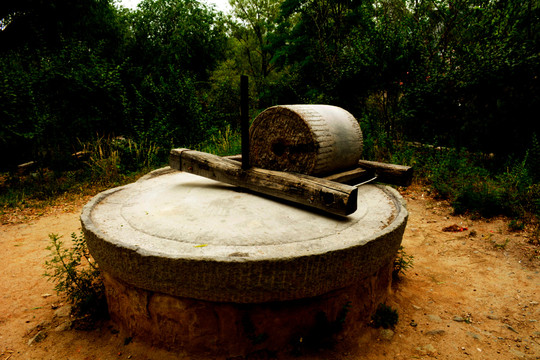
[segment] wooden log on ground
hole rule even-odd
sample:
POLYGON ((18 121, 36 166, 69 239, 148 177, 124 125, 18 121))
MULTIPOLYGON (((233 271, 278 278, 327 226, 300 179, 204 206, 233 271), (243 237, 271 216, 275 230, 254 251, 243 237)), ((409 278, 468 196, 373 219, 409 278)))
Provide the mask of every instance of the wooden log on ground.
POLYGON ((377 177, 377 182, 379 182, 401 186, 409 186, 412 181, 413 172, 413 168, 407 166, 392 164, 363 160, 361 160, 357 163, 360 167, 374 172, 377 177))
POLYGON ((240 162, 210 154, 186 149, 173 149, 170 154, 169 165, 174 169, 190 173, 244 188, 257 192, 293 202, 341 216, 346 216, 356 211, 357 205, 358 189, 355 187, 307 175, 270 170, 253 167, 246 170, 242 169, 240 162))

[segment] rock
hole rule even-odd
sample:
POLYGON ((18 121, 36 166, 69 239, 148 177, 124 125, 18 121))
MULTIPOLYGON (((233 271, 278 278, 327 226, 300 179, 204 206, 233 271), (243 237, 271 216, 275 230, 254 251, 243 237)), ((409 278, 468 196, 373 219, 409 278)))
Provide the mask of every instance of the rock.
POLYGON ((503 324, 503 327, 505 327, 510 330, 516 333, 518 333, 518 331, 517 331, 511 326, 507 324, 503 324))
POLYGON ((389 341, 393 339, 394 333, 395 332, 390 329, 381 329, 379 333, 379 335, 381 339, 389 341))
POLYGON ((37 334, 28 341, 28 345, 30 346, 34 344, 42 341, 47 337, 47 333, 44 331, 39 331, 37 334))
POLYGON ((431 330, 426 332, 425 334, 428 335, 441 335, 445 334, 445 330, 439 329, 435 330, 431 330))
POLYGON ((26 335, 29 335, 36 332, 36 333, 41 331, 49 327, 50 326, 50 322, 46 320, 44 320, 42 321, 36 325, 31 327, 26 331, 26 335))
POLYGON ((433 322, 440 322, 443 320, 437 315, 429 314, 428 316, 427 314, 428 319, 433 322))
POLYGON ((495 315, 490 314, 486 316, 488 317, 487 318, 491 320, 498 320, 501 318, 495 315))
POLYGON ((420 306, 412 305, 412 307, 416 310, 421 310, 422 308, 420 306))
POLYGON ((465 322, 466 320, 462 317, 458 316, 454 316, 453 319, 453 321, 460 322, 465 322))
POLYGON ((72 310, 72 306, 70 305, 65 305, 57 309, 56 310, 54 314, 55 317, 63 318, 64 317, 69 317, 71 314, 72 310))
POLYGON ((511 353, 518 358, 526 358, 527 356, 526 354, 520 351, 513 349, 509 349, 510 353, 511 353))
POLYGON ((421 347, 417 347, 416 350, 420 352, 420 353, 424 355, 431 354, 435 354, 436 352, 436 350, 432 344, 428 344, 426 345, 421 347))
POLYGON ((467 335, 477 340, 481 339, 480 338, 480 336, 479 335, 472 332, 467 332, 467 335))
POLYGON ((66 331, 70 329, 72 325, 72 322, 68 320, 69 321, 66 321, 57 326, 54 330, 57 332, 59 332, 66 331))

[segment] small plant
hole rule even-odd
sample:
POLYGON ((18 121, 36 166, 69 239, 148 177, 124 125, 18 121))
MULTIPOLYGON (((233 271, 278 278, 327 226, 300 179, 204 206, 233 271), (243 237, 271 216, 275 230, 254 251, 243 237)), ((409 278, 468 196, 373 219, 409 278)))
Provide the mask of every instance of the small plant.
POLYGON ((392 278, 395 280, 399 280, 400 276, 404 274, 408 269, 412 268, 414 259, 413 255, 409 255, 405 253, 403 246, 400 246, 394 261, 394 267, 392 273, 392 278))
POLYGON ((398 315, 397 310, 393 309, 385 304, 379 304, 375 313, 371 317, 372 321, 372 325, 376 328, 382 327, 386 329, 392 328, 397 324, 399 316, 398 315))
POLYGON ((57 234, 50 234, 51 245, 46 248, 51 251, 51 258, 45 262, 46 271, 44 275, 51 281, 55 283, 55 292, 64 294, 69 302, 73 305, 73 313, 76 317, 83 318, 97 319, 105 314, 107 310, 104 288, 97 265, 93 260, 90 255, 83 235, 79 236, 72 232, 71 238, 73 242, 73 248, 69 249, 65 248, 63 242, 57 234))
POLYGON ((231 129, 230 125, 227 125, 224 130, 217 130, 217 133, 212 134, 210 140, 205 142, 197 147, 202 151, 210 153, 221 156, 230 155, 236 155, 241 153, 241 134, 238 132, 231 129))
POLYGON ((504 250, 505 250, 507 245, 510 241, 511 240, 507 238, 504 243, 500 244, 499 244, 494 241, 493 242, 493 246, 495 249, 504 250))
POLYGON ((524 230, 525 225, 523 221, 513 219, 508 223, 508 227, 509 231, 511 231, 515 232, 524 230))

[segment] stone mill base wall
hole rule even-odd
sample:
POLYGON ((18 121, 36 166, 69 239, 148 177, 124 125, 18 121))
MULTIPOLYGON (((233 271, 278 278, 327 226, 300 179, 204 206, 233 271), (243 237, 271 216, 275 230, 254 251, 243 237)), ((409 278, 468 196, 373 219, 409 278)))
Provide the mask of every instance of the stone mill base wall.
POLYGON ((290 301, 248 304, 212 302, 178 297, 136 288, 111 276, 107 273, 103 273, 109 310, 111 318, 127 336, 148 344, 188 354, 206 354, 216 357, 225 357, 243 356, 262 350, 273 352, 291 351, 300 346, 319 345, 335 336, 347 337, 358 336, 358 332, 370 319, 378 304, 385 301, 390 289, 393 263, 388 263, 370 276, 348 287, 315 297, 290 301))

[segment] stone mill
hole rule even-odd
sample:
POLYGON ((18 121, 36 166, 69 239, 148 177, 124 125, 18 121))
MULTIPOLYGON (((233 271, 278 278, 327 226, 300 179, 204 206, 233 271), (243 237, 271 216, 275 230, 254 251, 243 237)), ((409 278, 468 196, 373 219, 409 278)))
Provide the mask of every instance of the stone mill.
POLYGON ((410 180, 410 168, 361 160, 362 134, 358 123, 350 113, 338 107, 326 105, 288 105, 268 108, 254 120, 249 131, 249 164, 242 163, 241 156, 223 157, 186 149, 171 149, 170 166, 150 173, 133 183, 100 193, 84 207, 81 219, 89 250, 101 268, 111 318, 125 333, 137 340, 187 354, 211 354, 214 358, 244 356, 260 351, 285 351, 299 343, 339 333, 341 337, 355 336, 389 292, 394 259, 401 243, 408 215, 403 199, 395 189, 379 183, 406 185, 410 180))

